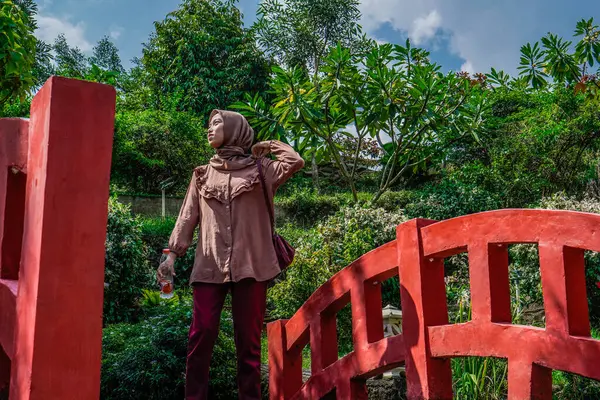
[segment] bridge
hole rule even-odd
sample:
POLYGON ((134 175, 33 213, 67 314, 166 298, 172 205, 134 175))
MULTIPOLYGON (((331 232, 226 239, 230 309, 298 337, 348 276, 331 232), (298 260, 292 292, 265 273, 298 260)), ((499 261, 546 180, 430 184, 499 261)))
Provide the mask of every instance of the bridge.
POLYGON ((552 399, 552 370, 557 369, 600 380, 600 342, 591 337, 585 279, 584 250, 600 251, 600 215, 563 211, 537 210, 497 210, 438 222, 420 219, 409 221, 398 226, 396 240, 369 252, 338 273, 316 291, 291 319, 272 322, 268 327, 271 399, 317 399, 334 393, 337 399, 367 399, 366 379, 405 364, 408 399, 452 399, 452 385, 450 361, 451 357, 490 356, 508 359, 508 399, 552 399), (508 244, 535 243, 539 246, 541 275, 546 322, 545 328, 512 324, 511 316, 509 278, 508 244), (444 275, 444 258, 463 252, 468 252, 472 317, 467 323, 449 324, 444 275), (397 275, 400 279, 400 297, 403 317, 401 334, 384 338, 381 311, 381 282, 397 275), (350 302, 352 316, 353 351, 338 360, 336 314, 350 302), (301 374, 302 350, 308 344, 311 352, 311 377, 304 383, 301 374))
MULTIPOLYGON (((498 210, 439 222, 417 219, 397 226, 397 239, 362 256, 319 288, 291 319, 268 324, 270 399, 316 399, 333 394, 339 399, 367 399, 366 380, 385 371, 405 365, 408 399, 452 399, 451 357, 489 356, 507 359, 509 399, 551 399, 553 368, 600 380, 600 341, 591 338, 585 279, 584 250, 600 251, 600 215, 550 210, 498 210), (517 243, 538 243, 546 322, 545 328, 512 324, 510 308, 508 246, 517 243), (472 314, 470 322, 449 324, 443 265, 445 257, 468 252, 472 314), (403 317, 401 334, 384 338, 381 308, 381 282, 399 275, 403 317), (335 315, 349 303, 352 314, 353 351, 339 359, 335 315), (311 378, 302 382, 302 349, 309 344, 311 352, 311 378)), ((52 77, 33 99, 30 119, 0 119, 0 338, 0 389, 7 389, 11 400, 74 400, 99 398, 100 380, 105 237, 116 91, 112 87, 88 82, 52 77)))

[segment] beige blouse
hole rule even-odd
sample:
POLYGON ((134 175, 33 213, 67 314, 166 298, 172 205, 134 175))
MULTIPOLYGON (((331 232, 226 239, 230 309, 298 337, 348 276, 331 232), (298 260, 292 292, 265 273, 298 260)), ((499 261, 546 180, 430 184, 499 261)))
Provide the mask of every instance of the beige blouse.
MULTIPOLYGON (((258 281, 266 281, 275 277, 280 271, 272 240, 272 235, 269 216, 259 178, 245 185, 234 184, 240 193, 231 194, 231 183, 240 178, 240 172, 235 170, 223 172, 206 165, 195 170, 169 243, 170 250, 178 256, 184 255, 192 242, 194 230, 198 227, 198 241, 190 283, 198 282, 213 283, 237 282, 245 278, 252 278, 258 281), (228 182, 220 187, 211 186, 207 182, 228 182)), ((278 141, 270 141, 271 152, 277 160, 262 159, 263 171, 271 204, 277 188, 304 166, 304 161, 290 146, 278 141)))

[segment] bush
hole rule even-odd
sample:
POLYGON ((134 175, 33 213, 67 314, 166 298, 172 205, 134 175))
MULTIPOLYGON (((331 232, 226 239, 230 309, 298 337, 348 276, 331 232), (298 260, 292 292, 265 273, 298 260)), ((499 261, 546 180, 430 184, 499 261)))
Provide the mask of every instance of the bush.
POLYGON ((488 210, 498 209, 502 207, 502 202, 500 196, 496 193, 488 191, 485 187, 466 181, 457 180, 453 177, 449 177, 436 184, 428 184, 416 194, 416 199, 412 202, 406 205, 406 214, 411 218, 427 218, 435 220, 441 220, 488 210))
MULTIPOLYGON (((280 229, 280 233, 296 246, 297 250, 295 261, 282 276, 280 281, 269 290, 269 314, 271 318, 290 318, 313 292, 336 273, 367 252, 394 239, 396 226, 407 219, 400 213, 389 213, 382 209, 372 209, 352 206, 344 208, 316 228, 310 230, 303 235, 289 226, 280 229)), ((340 341, 341 348, 348 348, 351 344, 350 312, 346 307, 338 316, 341 336, 340 341)), ((383 293, 384 302, 399 306, 399 287, 397 279, 384 282, 383 293)))
POLYGON ((278 215, 279 219, 287 222, 291 222, 303 226, 311 226, 333 214, 338 211, 344 202, 340 196, 330 195, 321 195, 317 194, 313 191, 303 190, 291 194, 285 197, 276 197, 275 201, 277 210, 283 215, 278 215))
POLYGON ((146 260, 146 248, 142 240, 141 224, 139 220, 131 215, 129 207, 119 202, 114 198, 110 198, 109 203, 105 261, 105 281, 109 286, 105 288, 104 297, 104 318, 106 323, 130 321, 135 315, 137 309, 136 302, 140 295, 142 289, 152 284, 154 275, 146 260))
POLYGON ((393 212, 398 210, 403 209, 414 200, 415 195, 412 191, 406 190, 399 191, 388 191, 383 193, 376 203, 377 206, 382 208, 389 212, 393 212))
MULTIPOLYGON (((135 400, 139 399, 158 400, 178 400, 184 397, 185 373, 188 334, 192 310, 192 297, 188 294, 184 294, 180 297, 176 296, 170 301, 164 301, 157 305, 145 308, 147 318, 135 324, 117 324, 109 326, 103 330, 103 353, 101 387, 101 398, 105 400, 135 400)), ((209 395, 211 399, 230 399, 236 397, 236 366, 232 324, 229 313, 223 312, 219 335, 213 352, 210 375, 210 391, 209 395)))
MULTIPOLYGON (((147 248, 147 259, 152 270, 158 268, 162 254, 162 250, 168 247, 169 239, 176 222, 175 216, 163 219, 159 217, 156 218, 145 218, 141 219, 142 238, 147 248)), ((177 276, 177 281, 180 285, 185 284, 189 281, 194 261, 195 251, 197 244, 197 232, 195 232, 193 241, 184 257, 178 257, 175 265, 177 276)))

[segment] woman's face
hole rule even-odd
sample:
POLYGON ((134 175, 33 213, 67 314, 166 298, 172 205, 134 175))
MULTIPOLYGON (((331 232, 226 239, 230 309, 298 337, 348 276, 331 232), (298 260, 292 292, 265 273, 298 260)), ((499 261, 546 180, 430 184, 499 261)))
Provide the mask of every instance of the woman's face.
POLYGON ((225 138, 224 133, 224 123, 223 118, 220 113, 216 113, 211 119, 209 123, 208 131, 207 136, 210 146, 216 149, 222 146, 224 142, 225 138))

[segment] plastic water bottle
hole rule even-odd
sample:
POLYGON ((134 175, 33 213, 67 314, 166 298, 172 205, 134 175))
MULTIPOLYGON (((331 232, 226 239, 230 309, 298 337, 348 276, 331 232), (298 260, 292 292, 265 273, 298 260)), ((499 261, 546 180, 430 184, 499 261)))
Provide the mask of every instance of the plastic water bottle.
MULTIPOLYGON (((166 299, 172 298, 174 294, 174 290, 173 275, 169 272, 159 281, 160 289, 160 297, 166 299)), ((170 249, 163 249, 163 253, 161 257, 160 264, 167 260, 170 253, 170 249)))

